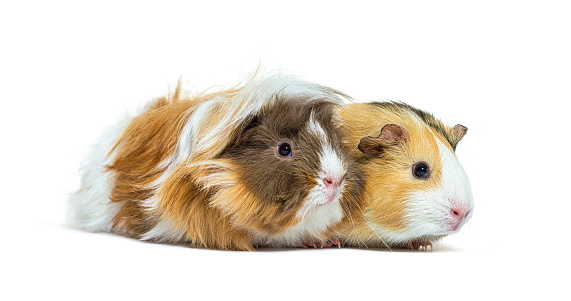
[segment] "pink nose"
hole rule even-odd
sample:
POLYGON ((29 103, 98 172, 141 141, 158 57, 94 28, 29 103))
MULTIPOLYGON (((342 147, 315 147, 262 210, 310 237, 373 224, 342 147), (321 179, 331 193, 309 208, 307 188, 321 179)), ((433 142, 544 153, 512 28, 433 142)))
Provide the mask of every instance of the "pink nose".
POLYGON ((323 179, 324 184, 325 184, 326 189, 330 190, 331 189, 337 188, 339 185, 339 180, 336 179, 336 178, 329 176, 323 179))
POLYGON ((469 213, 469 209, 465 207, 457 206, 450 209, 450 214, 454 220, 459 222, 466 218, 467 217, 469 213))

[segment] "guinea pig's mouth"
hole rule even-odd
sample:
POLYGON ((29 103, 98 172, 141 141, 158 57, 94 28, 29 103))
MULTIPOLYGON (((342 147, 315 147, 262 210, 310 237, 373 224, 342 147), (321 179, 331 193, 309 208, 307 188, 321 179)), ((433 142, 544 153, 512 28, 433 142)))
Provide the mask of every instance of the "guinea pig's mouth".
POLYGON ((339 192, 343 189, 338 189, 334 190, 326 190, 321 201, 317 203, 317 206, 321 206, 335 202, 340 200, 341 196, 341 192, 339 192))
POLYGON ((452 234, 458 233, 466 223, 467 221, 468 220, 463 220, 461 221, 448 221, 442 224, 440 228, 442 230, 429 234, 435 237, 439 237, 452 234))
POLYGON ((449 218, 444 226, 444 234, 450 234, 458 232, 472 217, 473 208, 469 208, 463 212, 459 212, 454 209, 450 209, 450 214, 451 218, 449 218))
POLYGON ((333 202, 334 201, 338 199, 338 195, 336 194, 332 194, 326 193, 323 201, 317 204, 318 206, 322 206, 333 202))
POLYGON ((462 228, 471 218, 473 214, 473 207, 464 206, 466 207, 458 206, 444 206, 438 217, 430 220, 429 222, 422 227, 415 229, 417 233, 421 233, 427 236, 438 237, 459 232, 462 228))

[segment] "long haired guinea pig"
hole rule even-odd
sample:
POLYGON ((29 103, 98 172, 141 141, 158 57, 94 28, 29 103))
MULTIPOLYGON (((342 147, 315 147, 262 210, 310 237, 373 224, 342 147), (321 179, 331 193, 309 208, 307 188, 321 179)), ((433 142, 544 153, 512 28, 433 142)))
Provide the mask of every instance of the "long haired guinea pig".
POLYGON ((252 250, 257 246, 283 247, 317 243, 326 243, 344 215, 355 212, 362 188, 360 171, 344 151, 340 134, 334 122, 335 109, 346 96, 330 88, 281 76, 256 77, 235 88, 217 92, 183 97, 179 86, 173 95, 153 101, 145 112, 121 125, 104 138, 96 148, 89 163, 84 167, 81 187, 70 199, 70 220, 72 225, 85 230, 113 232, 145 240, 187 244, 200 247, 237 250, 252 250))
POLYGON ((461 125, 448 127, 428 113, 399 102, 352 103, 340 111, 343 125, 348 133, 345 143, 353 147, 352 156, 361 167, 365 177, 364 204, 361 213, 353 216, 345 221, 341 234, 342 242, 350 246, 362 246, 407 248, 416 249, 423 247, 432 246, 432 242, 448 234, 456 232, 471 218, 473 211, 473 199, 469 181, 455 154, 456 146, 466 133, 468 129, 461 125))

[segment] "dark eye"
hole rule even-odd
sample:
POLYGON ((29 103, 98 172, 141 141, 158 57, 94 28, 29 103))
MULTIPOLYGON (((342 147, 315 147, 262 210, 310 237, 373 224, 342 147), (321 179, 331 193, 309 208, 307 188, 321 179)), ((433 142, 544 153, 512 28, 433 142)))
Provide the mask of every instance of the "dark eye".
POLYGON ((289 143, 284 142, 284 143, 279 144, 277 147, 277 152, 279 156, 286 157, 292 157, 292 149, 289 143))
POLYGON ((413 165, 413 174, 415 178, 420 179, 427 179, 429 176, 430 171, 427 163, 423 162, 419 162, 413 165))

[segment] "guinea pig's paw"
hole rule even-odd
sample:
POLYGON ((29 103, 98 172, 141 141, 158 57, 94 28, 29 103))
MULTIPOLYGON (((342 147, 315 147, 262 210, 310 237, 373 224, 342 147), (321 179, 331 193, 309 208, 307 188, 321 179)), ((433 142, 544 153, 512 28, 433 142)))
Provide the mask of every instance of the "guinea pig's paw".
POLYGON ((407 249, 416 250, 423 248, 424 250, 428 250, 429 245, 432 251, 433 247, 432 244, 430 241, 418 240, 416 241, 408 242, 407 246, 406 247, 407 249))
POLYGON ((321 245, 322 248, 330 248, 334 246, 338 246, 336 247, 341 248, 341 243, 339 239, 337 238, 333 238, 335 239, 329 240, 321 245))
POLYGON ((323 242, 315 242, 311 241, 303 243, 299 246, 302 248, 311 248, 309 247, 318 248, 330 248, 334 246, 336 246, 341 249, 341 243, 339 239, 338 238, 334 238, 334 239, 323 242))

